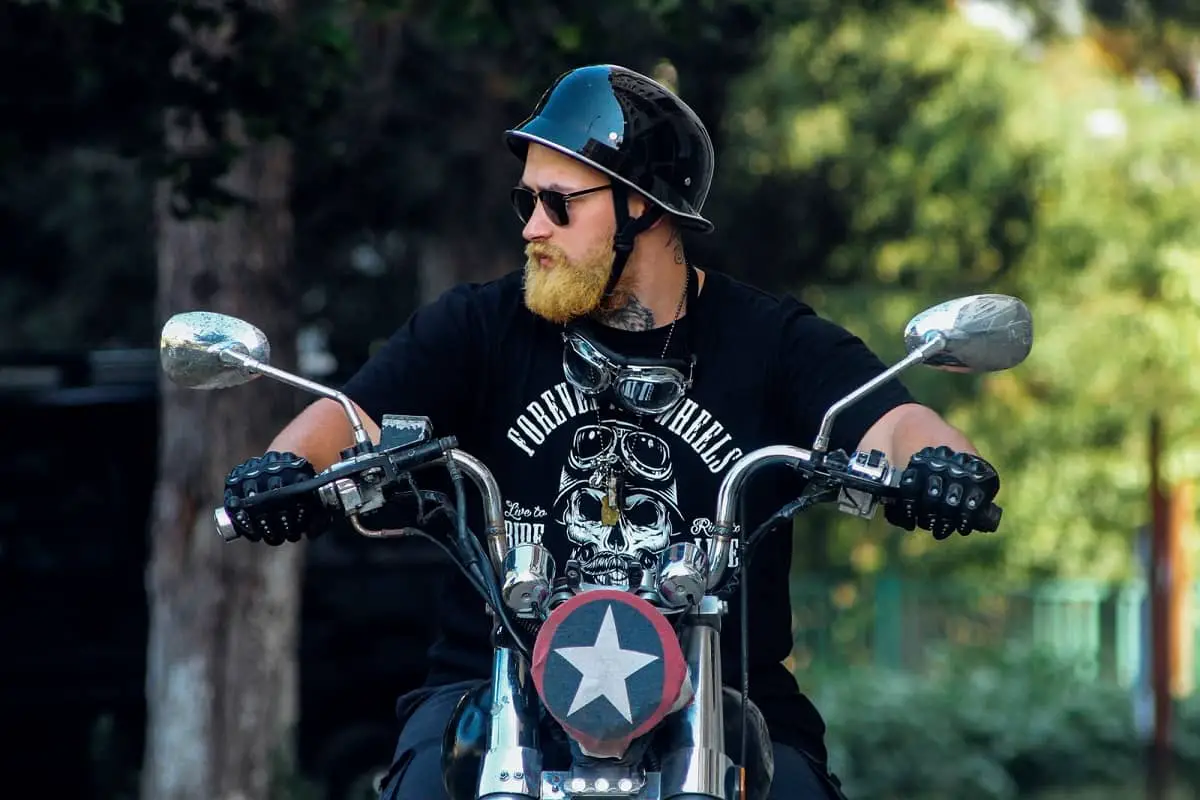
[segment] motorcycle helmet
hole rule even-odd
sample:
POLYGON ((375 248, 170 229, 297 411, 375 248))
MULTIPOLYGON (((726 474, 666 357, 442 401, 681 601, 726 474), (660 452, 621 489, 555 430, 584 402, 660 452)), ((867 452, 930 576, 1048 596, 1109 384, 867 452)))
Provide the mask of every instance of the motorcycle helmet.
POLYGON ((527 119, 505 133, 506 144, 522 162, 532 141, 581 161, 614 179, 612 195, 618 225, 613 245, 617 255, 607 291, 616 285, 636 236, 651 226, 662 214, 670 215, 681 228, 707 233, 715 228, 701 213, 712 183, 715 158, 710 134, 693 110, 665 86, 635 71, 615 65, 591 65, 568 71, 555 80, 527 119), (650 201, 646 212, 632 220, 628 214, 628 190, 639 192, 650 201))

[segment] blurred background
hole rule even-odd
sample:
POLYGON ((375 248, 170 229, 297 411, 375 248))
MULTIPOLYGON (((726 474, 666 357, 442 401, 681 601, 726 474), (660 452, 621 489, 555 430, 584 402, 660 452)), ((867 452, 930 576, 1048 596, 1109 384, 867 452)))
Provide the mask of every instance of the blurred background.
POLYGON ((1200 4, 1184 0, 864 1, 848 0, 276 0, 4 0, 0 5, 0 474, 0 718, 6 779, 72 798, 363 798, 393 752, 395 696, 422 681, 431 592, 448 566, 430 546, 330 536, 296 548, 218 547, 208 519, 228 467, 260 451, 305 397, 258 383, 213 398, 173 391, 159 376, 156 348, 161 323, 174 312, 204 307, 244 316, 271 334, 278 363, 330 384, 342 381, 418 306, 458 281, 487 279, 522 266, 521 239, 506 193, 519 171, 500 139, 562 70, 590 62, 619 62, 670 83, 711 127, 719 160, 707 211, 719 231, 687 242, 696 263, 802 299, 859 334, 888 361, 901 356, 903 323, 922 308, 963 293, 1002 292, 1023 297, 1035 315, 1035 348, 1022 367, 987 377, 910 371, 905 383, 969 435, 1002 473, 1003 531, 942 541, 832 514, 811 513, 795 526, 793 669, 827 718, 832 762, 853 799, 1200 797, 1200 699, 1196 699, 1196 478, 1200 476, 1200 107, 1200 4))

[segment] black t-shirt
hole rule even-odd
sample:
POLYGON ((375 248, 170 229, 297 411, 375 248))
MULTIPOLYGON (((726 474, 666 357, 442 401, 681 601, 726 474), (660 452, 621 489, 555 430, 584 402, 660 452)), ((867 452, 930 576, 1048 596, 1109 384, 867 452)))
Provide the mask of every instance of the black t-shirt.
MULTIPOLYGON (((459 285, 416 312, 343 388, 377 423, 385 413, 430 416, 437 436, 456 435, 460 448, 482 460, 498 479, 510 543, 536 542, 548 547, 560 569, 573 554, 591 560, 594 567, 621 554, 645 558, 678 541, 707 536, 715 514, 718 486, 730 463, 759 447, 775 444, 811 445, 827 407, 884 369, 878 358, 856 337, 793 298, 773 296, 708 269, 702 291, 675 328, 668 355, 682 357, 694 346, 697 360, 693 386, 684 402, 659 418, 623 417, 575 391, 564 378, 562 328, 535 316, 523 306, 520 271, 488 283, 459 285), (588 485, 589 461, 596 449, 616 446, 627 463, 625 505, 615 526, 601 524, 599 493, 588 485)), ((783 663, 793 648, 789 579, 792 539, 786 527, 760 542, 749 569, 750 691, 766 716, 773 736, 824 756, 822 720, 783 663)), ((490 675, 489 625, 482 601, 455 569, 436 602, 439 633, 429 652, 429 685, 490 675)), ((894 380, 846 410, 834 424, 831 446, 851 452, 872 424, 888 410, 913 398, 894 380)), ((747 491, 745 528, 751 530, 799 492, 799 478, 784 466, 757 471, 747 491)), ((661 355, 668 327, 643 332, 603 329, 603 344, 628 355, 661 355)), ((734 687, 740 683, 739 593, 734 594, 723 622, 723 680, 734 687)), ((473 512, 472 531, 483 531, 479 514, 473 512)), ((471 497, 472 512, 481 506, 471 497)))

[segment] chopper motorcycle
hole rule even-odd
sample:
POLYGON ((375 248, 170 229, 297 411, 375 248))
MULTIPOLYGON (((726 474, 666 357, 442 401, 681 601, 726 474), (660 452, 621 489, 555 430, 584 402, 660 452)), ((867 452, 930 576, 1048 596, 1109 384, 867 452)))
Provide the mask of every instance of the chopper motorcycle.
MULTIPOLYGON (((742 607, 742 685, 738 691, 722 682, 720 635, 729 593, 747 587, 742 575, 757 543, 775 527, 818 503, 836 503, 838 510, 867 519, 898 496, 899 472, 880 451, 850 453, 829 449, 831 428, 840 411, 916 363, 954 372, 992 372, 1021 364, 1032 348, 1032 320, 1026 304, 1011 295, 981 294, 942 302, 913 317, 903 331, 907 356, 827 409, 811 448, 773 444, 745 454, 728 468, 719 489, 708 546, 690 542, 670 545, 650 570, 631 569, 623 584, 595 586, 569 561, 559 576, 553 557, 540 544, 509 544, 499 484, 485 464, 459 448, 454 436, 435 436, 427 417, 384 415, 379 444, 371 443, 353 404, 343 393, 269 365, 270 345, 261 330, 243 320, 206 311, 180 312, 161 329, 160 362, 169 379, 185 387, 207 390, 236 386, 263 375, 340 403, 353 427, 355 445, 342 452, 342 459, 315 477, 235 501, 234 511, 311 492, 364 537, 423 536, 437 543, 467 577, 492 616, 492 678, 464 692, 444 734, 442 753, 444 783, 452 800, 756 800, 765 797, 771 781, 771 750, 759 712, 748 699, 745 601, 742 607), (803 491, 741 541, 736 569, 731 554, 742 492, 756 470, 770 464, 787 464, 805 479, 803 491), (373 528, 362 517, 396 502, 414 510, 413 527, 373 528), (485 529, 481 537, 468 529, 464 474, 481 496, 485 529), (418 488, 414 476, 433 467, 447 470, 454 496, 418 488), (641 647, 627 646, 630 627, 641 631, 641 647), (615 617, 622 617, 625 636, 616 636, 615 617), (640 684, 654 684, 653 692, 636 691, 640 684)), ((240 538, 225 507, 213 511, 216 530, 227 542, 240 538)), ((984 532, 998 529, 1002 509, 992 504, 982 512, 984 532)))

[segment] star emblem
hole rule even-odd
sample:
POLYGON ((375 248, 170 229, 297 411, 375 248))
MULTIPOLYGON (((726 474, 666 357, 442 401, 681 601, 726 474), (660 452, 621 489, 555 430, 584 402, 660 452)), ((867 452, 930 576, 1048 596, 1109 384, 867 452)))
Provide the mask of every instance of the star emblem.
POLYGON ((608 588, 584 590, 555 609, 548 617, 538 633, 533 652, 532 675, 538 695, 550 716, 591 756, 614 757, 621 755, 632 741, 654 729, 684 699, 683 688, 686 667, 675 631, 665 617, 646 601, 629 592, 608 588))
POLYGON ((632 714, 626 680, 649 664, 659 660, 659 656, 621 648, 612 607, 608 606, 595 641, 592 646, 562 647, 554 651, 569 662, 581 675, 580 683, 567 713, 568 717, 595 700, 602 698, 610 702, 626 721, 632 723, 632 714))

